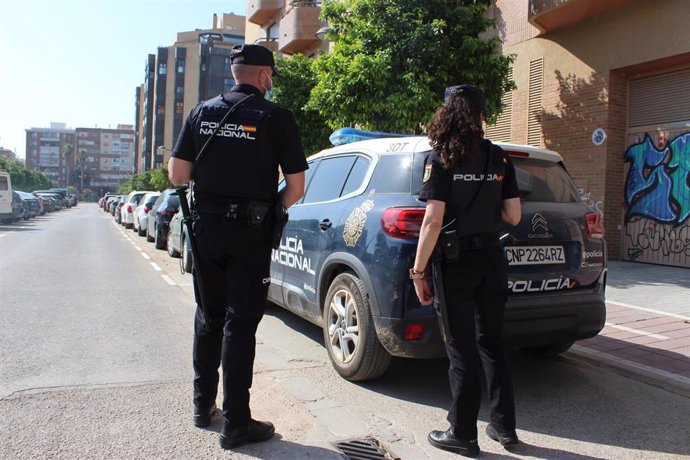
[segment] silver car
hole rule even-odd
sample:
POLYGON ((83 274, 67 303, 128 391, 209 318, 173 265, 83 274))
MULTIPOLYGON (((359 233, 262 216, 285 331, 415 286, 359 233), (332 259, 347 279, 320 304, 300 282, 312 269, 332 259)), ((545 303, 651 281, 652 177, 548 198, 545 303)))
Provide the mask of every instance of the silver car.
POLYGON ((134 222, 133 223, 133 230, 137 232, 139 236, 145 237, 147 234, 148 214, 156 200, 160 196, 160 192, 149 192, 144 195, 139 202, 139 204, 135 209, 133 215, 134 222))

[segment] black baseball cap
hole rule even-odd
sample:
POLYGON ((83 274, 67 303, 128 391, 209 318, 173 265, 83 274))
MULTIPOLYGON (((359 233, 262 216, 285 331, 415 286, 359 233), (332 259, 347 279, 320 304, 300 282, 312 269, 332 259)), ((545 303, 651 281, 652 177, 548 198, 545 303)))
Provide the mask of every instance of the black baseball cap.
POLYGON ((445 91, 444 101, 448 103, 449 98, 454 95, 461 95, 468 100, 480 110, 483 111, 485 108, 485 95, 481 89, 472 85, 457 85, 455 86, 447 87, 445 91))
POLYGON ((275 63, 273 53, 263 46, 250 44, 245 44, 243 45, 237 45, 232 48, 231 55, 231 63, 234 64, 253 65, 262 66, 271 66, 274 76, 280 76, 275 67, 275 63))

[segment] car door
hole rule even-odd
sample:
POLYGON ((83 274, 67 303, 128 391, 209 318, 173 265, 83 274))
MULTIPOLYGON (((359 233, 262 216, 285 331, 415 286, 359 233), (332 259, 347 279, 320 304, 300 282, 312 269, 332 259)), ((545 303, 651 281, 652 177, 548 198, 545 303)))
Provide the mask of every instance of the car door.
POLYGON ((283 285, 284 303, 287 308, 315 322, 320 322, 321 318, 317 296, 317 274, 323 262, 330 252, 337 225, 345 209, 345 202, 341 198, 341 194, 357 156, 352 154, 345 154, 320 159, 311 177, 303 199, 290 209, 290 219, 285 229, 279 250, 275 254, 275 258, 283 267, 283 285))

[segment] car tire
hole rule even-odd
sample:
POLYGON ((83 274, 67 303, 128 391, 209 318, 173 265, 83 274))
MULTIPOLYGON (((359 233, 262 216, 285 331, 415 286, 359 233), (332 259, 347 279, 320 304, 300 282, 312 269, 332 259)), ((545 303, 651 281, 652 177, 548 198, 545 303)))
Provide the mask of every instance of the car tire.
POLYGON ((161 250, 165 249, 165 242, 161 233, 159 229, 157 228, 156 227, 154 234, 154 244, 155 248, 161 250))
MULTIPOLYGON (((154 241, 154 237, 152 237, 147 227, 146 234, 146 238, 147 242, 152 242, 154 241)), ((155 225, 154 227, 154 233, 155 231, 155 225)))
POLYGON ((189 245, 188 239, 183 235, 182 252, 183 265, 185 273, 192 273, 192 267, 193 259, 189 245))
POLYGON ((567 341, 531 348, 529 350, 530 352, 538 356, 543 357, 554 357, 566 351, 571 348, 575 341, 567 341))
POLYGON ((166 242, 166 247, 168 255, 173 258, 179 258, 181 254, 177 251, 174 248, 172 241, 173 241, 172 234, 172 230, 170 230, 166 242))
POLYGON ((385 372, 390 363, 391 357, 379 342, 370 310, 366 288, 362 280, 352 273, 346 272, 338 275, 332 282, 326 295, 323 311, 323 327, 324 341, 331 362, 336 371, 344 378, 351 381, 361 381, 370 380, 380 376, 385 372))
POLYGON ((139 223, 137 232, 139 237, 144 237, 146 236, 147 230, 144 228, 142 228, 140 223, 139 223))

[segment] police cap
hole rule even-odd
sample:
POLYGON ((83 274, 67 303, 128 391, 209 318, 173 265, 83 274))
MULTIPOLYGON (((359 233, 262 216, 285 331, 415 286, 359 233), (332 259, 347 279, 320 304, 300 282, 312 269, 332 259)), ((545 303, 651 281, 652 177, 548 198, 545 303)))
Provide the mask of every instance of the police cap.
POLYGON ((485 97, 483 91, 478 87, 471 85, 457 85, 455 86, 447 87, 445 91, 444 100, 446 103, 452 95, 460 95, 482 112, 485 108, 485 97))
POLYGON ((231 55, 231 63, 235 64, 263 66, 271 66, 274 76, 279 75, 275 67, 275 63, 273 53, 263 46, 250 44, 246 44, 242 45, 237 45, 232 48, 231 55))

